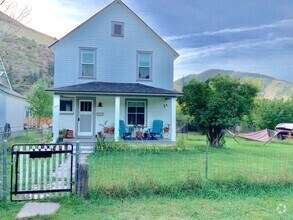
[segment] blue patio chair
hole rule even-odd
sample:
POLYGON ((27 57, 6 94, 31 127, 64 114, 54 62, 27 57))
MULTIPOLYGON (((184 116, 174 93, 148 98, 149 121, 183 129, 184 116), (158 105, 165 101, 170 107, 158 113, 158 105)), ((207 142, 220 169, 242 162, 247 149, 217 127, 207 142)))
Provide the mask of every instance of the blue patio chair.
POLYGON ((129 140, 131 136, 131 133, 126 131, 126 127, 124 122, 123 120, 119 120, 119 135, 121 139, 126 140, 128 136, 129 140))
POLYGON ((163 121, 161 120, 154 120, 153 122, 153 126, 150 132, 150 139, 154 140, 158 140, 158 137, 162 138, 163 126, 163 121))

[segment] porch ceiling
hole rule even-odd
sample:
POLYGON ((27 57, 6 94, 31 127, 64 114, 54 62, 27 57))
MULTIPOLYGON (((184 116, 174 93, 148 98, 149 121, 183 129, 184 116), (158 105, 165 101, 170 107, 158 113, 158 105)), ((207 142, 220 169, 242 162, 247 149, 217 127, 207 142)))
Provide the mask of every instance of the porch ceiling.
POLYGON ((167 90, 150 86, 145 85, 138 83, 119 83, 99 82, 91 82, 69 86, 62 87, 49 89, 45 91, 53 92, 57 94, 61 93, 78 94, 91 94, 112 95, 139 95, 154 96, 158 96, 177 97, 182 95, 182 93, 175 91, 167 90))

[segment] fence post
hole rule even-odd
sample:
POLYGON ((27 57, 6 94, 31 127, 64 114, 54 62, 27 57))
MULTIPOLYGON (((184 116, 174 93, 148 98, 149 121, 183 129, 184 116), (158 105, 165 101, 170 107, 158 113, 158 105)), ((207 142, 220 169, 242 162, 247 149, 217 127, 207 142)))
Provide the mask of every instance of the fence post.
POLYGON ((77 194, 83 198, 86 199, 88 199, 89 195, 88 191, 88 187, 89 171, 89 164, 81 164, 80 163, 78 172, 79 180, 77 190, 77 194))
POLYGON ((75 189, 77 194, 78 190, 78 182, 79 178, 78 180, 79 166, 79 159, 80 149, 80 145, 79 141, 76 141, 76 150, 75 155, 76 153, 75 170, 75 189))
POLYGON ((25 128, 26 132, 26 144, 28 144, 28 128, 25 128))
POLYGON ((206 141, 206 162, 205 166, 206 164, 205 169, 205 173, 206 183, 208 180, 208 149, 209 145, 208 142, 208 138, 206 141))
POLYGON ((3 143, 3 200, 6 201, 7 199, 7 142, 4 138, 3 143))

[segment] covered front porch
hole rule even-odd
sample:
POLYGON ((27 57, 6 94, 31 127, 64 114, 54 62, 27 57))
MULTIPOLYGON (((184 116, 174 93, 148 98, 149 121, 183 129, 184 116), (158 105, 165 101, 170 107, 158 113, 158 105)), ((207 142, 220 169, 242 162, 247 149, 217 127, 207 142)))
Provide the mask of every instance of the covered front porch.
MULTIPOLYGON (((140 84, 136 84, 136 88, 131 88, 132 92, 125 92, 126 88, 121 88, 128 85, 120 85, 119 89, 123 91, 117 91, 113 87, 114 95, 107 92, 89 91, 85 93, 84 91, 58 91, 54 90, 53 128, 54 140, 58 138, 60 130, 69 130, 73 131, 73 139, 81 142, 87 140, 96 140, 100 137, 104 137, 109 141, 113 140, 117 141, 121 140, 135 144, 143 143, 144 145, 153 144, 155 140, 158 144, 162 143, 169 144, 176 141, 176 99, 179 93, 147 86, 140 84), (154 121, 162 121, 161 132, 154 139, 151 133, 154 129, 154 121), (124 133, 131 133, 125 138, 121 133, 122 129, 124 133), (122 121, 125 127, 121 127, 121 121, 122 121)), ((79 85, 79 90, 82 90, 79 85)), ((117 84, 115 84, 117 90, 117 84)))

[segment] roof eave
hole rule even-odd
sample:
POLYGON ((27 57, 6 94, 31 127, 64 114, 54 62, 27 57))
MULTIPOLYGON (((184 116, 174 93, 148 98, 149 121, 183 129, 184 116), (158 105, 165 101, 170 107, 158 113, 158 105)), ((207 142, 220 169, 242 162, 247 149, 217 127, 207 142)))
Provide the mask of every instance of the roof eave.
POLYGON ((133 96, 147 96, 164 97, 178 97, 182 96, 182 93, 176 93, 172 94, 166 93, 129 93, 118 93, 112 92, 114 93, 108 92, 100 92, 82 91, 72 91, 60 90, 48 89, 45 91, 49 92, 53 92, 55 94, 79 94, 96 95, 116 95, 133 96))

